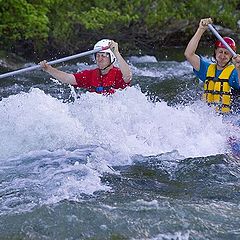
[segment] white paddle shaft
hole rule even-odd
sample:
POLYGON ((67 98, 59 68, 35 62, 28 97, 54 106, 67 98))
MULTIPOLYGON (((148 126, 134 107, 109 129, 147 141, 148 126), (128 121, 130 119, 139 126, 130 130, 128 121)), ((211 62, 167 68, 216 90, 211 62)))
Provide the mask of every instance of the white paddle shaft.
MULTIPOLYGON (((67 61, 78 58, 84 56, 96 53, 100 51, 108 49, 110 47, 101 47, 103 48, 99 48, 91 50, 77 54, 66 57, 59 59, 48 62, 49 65, 51 65, 66 61, 67 61)), ((21 73, 38 69, 42 68, 41 67, 40 65, 35 65, 33 66, 21 69, 6 73, 0 75, 0 79, 3 78, 15 75, 21 73)))
POLYGON ((238 56, 237 55, 233 50, 220 35, 214 27, 210 24, 208 24, 209 29, 213 32, 213 33, 221 42, 233 56, 234 57, 238 56))

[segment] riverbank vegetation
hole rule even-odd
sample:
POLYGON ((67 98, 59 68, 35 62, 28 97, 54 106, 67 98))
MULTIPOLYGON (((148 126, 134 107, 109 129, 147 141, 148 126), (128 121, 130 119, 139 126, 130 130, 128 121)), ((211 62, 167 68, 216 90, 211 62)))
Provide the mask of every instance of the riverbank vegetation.
POLYGON ((140 49, 158 50, 163 46, 177 46, 186 44, 194 32, 200 19, 204 17, 213 17, 214 23, 230 29, 234 32, 240 32, 237 23, 240 18, 240 5, 238 0, 181 0, 177 1, 173 0, 121 0, 117 1, 113 0, 87 0, 89 1, 77 0, 0 0, 0 25, 1 49, 7 51, 12 52, 24 57, 33 58, 47 56, 64 55, 79 52, 83 50, 90 49, 96 41, 104 37, 114 39, 121 43, 121 48, 128 52, 140 49))

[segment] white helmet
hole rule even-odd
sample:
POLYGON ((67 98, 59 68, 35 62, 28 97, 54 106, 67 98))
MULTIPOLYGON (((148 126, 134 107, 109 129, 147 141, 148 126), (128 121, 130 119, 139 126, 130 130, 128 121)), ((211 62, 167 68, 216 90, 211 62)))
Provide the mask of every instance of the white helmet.
MULTIPOLYGON (((94 49, 105 47, 109 46, 109 43, 112 41, 108 39, 103 39, 99 41, 94 45, 94 49)), ((114 63, 115 59, 115 56, 109 47, 108 49, 100 51, 101 52, 106 52, 110 54, 110 60, 111 64, 114 63)))

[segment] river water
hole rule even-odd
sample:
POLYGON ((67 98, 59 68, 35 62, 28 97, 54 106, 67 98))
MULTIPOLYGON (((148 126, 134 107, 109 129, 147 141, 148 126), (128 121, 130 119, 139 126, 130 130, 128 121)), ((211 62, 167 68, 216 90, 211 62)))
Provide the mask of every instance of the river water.
MULTIPOLYGON (((200 100, 202 87, 194 77, 191 67, 183 57, 183 49, 175 49, 174 52, 164 52, 157 57, 153 55, 132 56, 128 58, 133 74, 132 86, 111 96, 103 96, 98 94, 85 92, 60 83, 42 71, 29 72, 18 76, 1 79, 0 127, 0 239, 110 239, 188 240, 225 239, 240 239, 240 159, 233 155, 229 143, 230 136, 239 137, 239 129, 217 114, 200 100)), ((58 67, 70 73, 95 66, 91 61, 79 59, 58 67)))

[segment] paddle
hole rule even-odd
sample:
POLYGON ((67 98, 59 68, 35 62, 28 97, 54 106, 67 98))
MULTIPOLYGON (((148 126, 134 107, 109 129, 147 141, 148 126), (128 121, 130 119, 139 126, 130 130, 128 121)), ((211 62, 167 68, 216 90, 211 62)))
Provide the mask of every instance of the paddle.
POLYGON ((233 50, 220 35, 214 27, 210 24, 208 24, 209 29, 214 33, 214 34, 222 43, 233 56, 234 57, 238 56, 237 55, 233 50))
MULTIPOLYGON (((102 51, 107 49, 110 47, 106 46, 108 47, 103 47, 91 50, 77 54, 66 57, 59 59, 48 62, 49 65, 57 64, 58 63, 71 60, 77 58, 84 56, 85 56, 96 53, 100 51, 102 51)), ((21 73, 38 69, 42 68, 41 67, 40 65, 35 65, 33 66, 21 69, 6 73, 0 75, 0 79, 3 78, 15 75, 21 73)))

